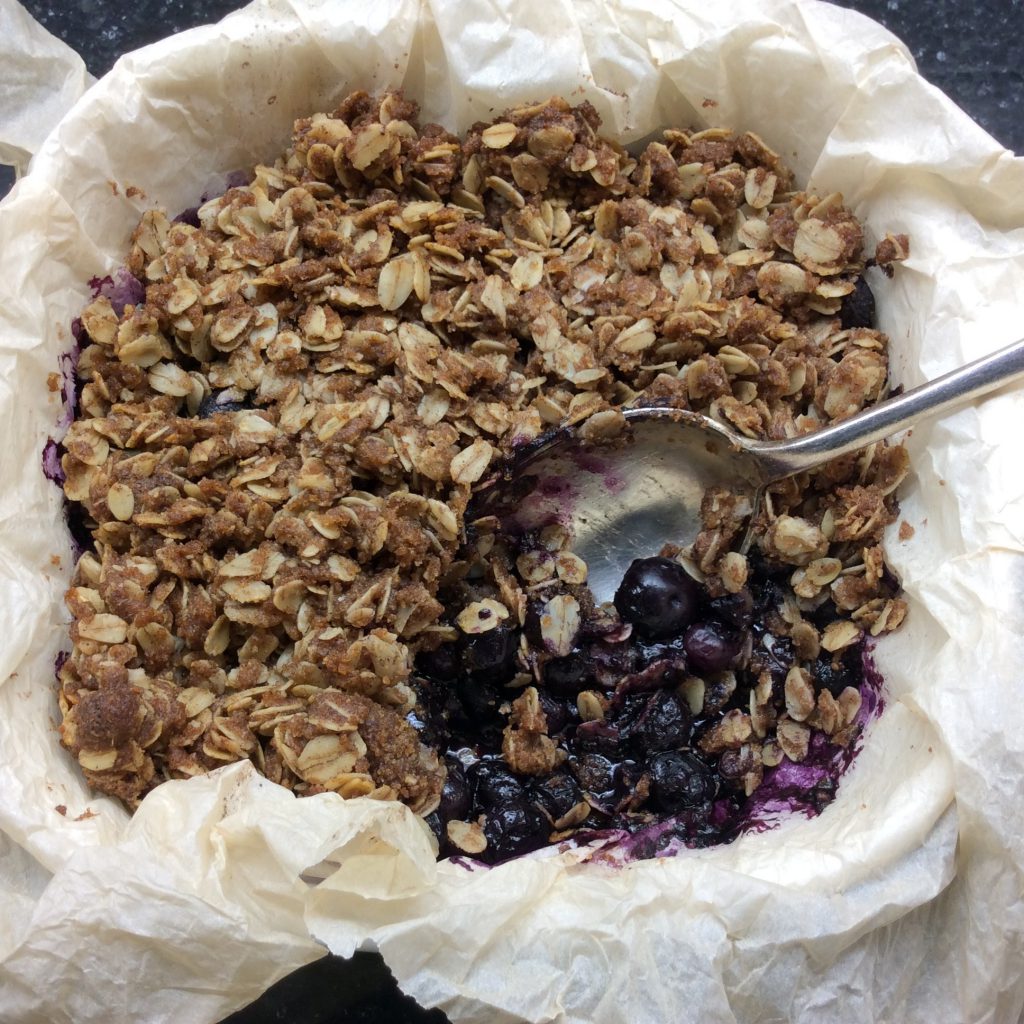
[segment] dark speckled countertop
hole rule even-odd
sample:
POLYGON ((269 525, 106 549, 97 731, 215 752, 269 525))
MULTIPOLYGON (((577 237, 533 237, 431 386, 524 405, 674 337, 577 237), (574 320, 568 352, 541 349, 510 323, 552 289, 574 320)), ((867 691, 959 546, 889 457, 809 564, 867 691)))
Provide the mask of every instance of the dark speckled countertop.
MULTIPOLYGON (((1000 142, 1017 153, 1024 153, 1024 123, 1020 111, 1024 88, 1024 0, 847 0, 842 4, 875 18, 904 40, 912 52, 922 73, 949 95, 1000 142)), ((277 984, 251 1006, 231 1016, 224 1024, 441 1024, 446 1020, 438 1011, 424 1012, 399 992, 380 957, 362 952, 350 960, 328 957, 304 968, 277 984)), ((184 29, 216 21, 241 4, 229 0, 21 0, 34 17, 82 54, 90 71, 100 77, 122 53, 184 29)), ((12 177, 0 167, 0 196, 8 190, 12 177)))

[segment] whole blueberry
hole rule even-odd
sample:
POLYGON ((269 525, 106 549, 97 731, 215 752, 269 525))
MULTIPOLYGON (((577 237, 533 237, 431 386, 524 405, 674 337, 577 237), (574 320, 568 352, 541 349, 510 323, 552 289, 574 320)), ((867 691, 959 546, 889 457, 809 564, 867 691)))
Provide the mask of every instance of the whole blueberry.
POLYGON ((740 653, 742 646, 742 639, 736 631, 717 620, 692 624, 684 633, 684 646, 689 663, 697 673, 716 673, 729 668, 740 653))
POLYGON ((455 820, 463 820, 469 815, 472 805, 472 796, 470 786, 462 766, 458 762, 448 761, 447 766, 447 774, 437 811, 438 816, 444 821, 455 820))
POLYGON ((635 560, 627 570, 614 597, 614 604, 620 615, 626 621, 632 623, 637 634, 646 639, 663 639, 679 633, 692 622, 696 614, 701 594, 700 585, 692 579, 680 564, 668 558, 653 557, 635 560))
POLYGON ((617 758, 622 752, 623 737, 617 727, 606 721, 591 721, 582 723, 577 729, 574 738, 574 746, 579 752, 587 754, 598 754, 610 758, 617 758))
POLYGON ((676 693, 669 691, 661 691, 651 696, 630 731, 629 737, 632 748, 640 756, 653 752, 669 750, 685 743, 689 735, 690 717, 688 709, 676 693))
POLYGON ((547 689, 557 697, 574 699, 585 685, 587 678, 587 662, 579 651, 564 657, 552 659, 544 665, 543 680, 547 689))
POLYGON ((675 813, 684 808, 695 807, 708 802, 713 798, 717 789, 717 784, 713 771, 693 754, 679 751, 667 751, 656 755, 649 763, 651 782, 651 795, 656 805, 664 812, 675 813))
POLYGON ((558 771, 534 783, 531 787, 531 796, 545 808, 553 820, 559 819, 582 800, 582 792, 576 781, 568 772, 558 771))
POLYGON ((861 278, 856 283, 854 290, 844 298, 840 310, 840 319, 842 330, 848 330, 858 328, 873 328, 875 321, 875 300, 872 292, 865 279, 861 278))
POLYGON ((473 787, 477 803, 486 808, 523 801, 525 794, 523 786, 503 762, 495 759, 482 761, 473 766, 468 773, 469 780, 473 787))
POLYGON ((570 707, 566 702, 559 700, 547 692, 539 691, 539 703, 546 717, 548 734, 553 736, 563 731, 575 717, 575 706, 570 707))
POLYGON ((546 841, 549 830, 547 822, 536 807, 523 801, 495 806, 487 812, 484 827, 484 833, 488 843, 485 856, 492 861, 507 859, 541 846, 546 841))
POLYGON ((485 679, 489 684, 502 685, 512 678, 516 670, 516 657, 519 646, 519 632, 503 626, 499 626, 488 631, 477 634, 465 634, 461 639, 463 669, 472 676, 485 679))

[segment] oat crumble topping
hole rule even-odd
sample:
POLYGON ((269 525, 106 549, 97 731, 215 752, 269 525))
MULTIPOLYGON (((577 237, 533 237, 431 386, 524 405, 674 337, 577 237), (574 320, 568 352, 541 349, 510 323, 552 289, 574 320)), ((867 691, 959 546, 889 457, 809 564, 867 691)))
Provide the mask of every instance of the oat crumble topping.
MULTIPOLYGON (((887 337, 871 327, 862 228, 838 196, 798 190, 776 153, 752 132, 668 130, 636 156, 601 136, 594 108, 557 99, 513 109, 458 138, 437 125, 416 125, 417 106, 398 94, 351 94, 336 111, 298 120, 288 152, 182 220, 149 210, 134 233, 127 267, 145 286, 145 301, 122 306, 101 295, 82 314, 81 411, 63 443, 66 498, 84 508, 92 537, 67 594, 73 651, 60 670, 61 736, 94 787, 135 806, 153 786, 243 759, 292 791, 400 799, 433 821, 446 851, 498 856, 519 850, 472 800, 437 816, 443 788, 465 765, 449 756, 452 694, 493 724, 487 762, 548 794, 535 800, 543 842, 595 827, 610 813, 572 736, 606 737, 628 701, 670 691, 690 729, 688 741, 635 770, 613 814, 643 823, 667 806, 669 763, 718 771, 720 784, 749 797, 774 765, 804 760, 815 735, 842 747, 855 738, 861 699, 851 657, 869 637, 897 628, 907 612, 879 545, 908 465, 904 449, 883 443, 771 488, 747 556, 736 550, 750 510, 728 492, 705 496, 702 531, 691 552, 663 551, 704 578, 701 600, 724 622, 757 590, 756 634, 725 668, 701 671, 692 650, 619 657, 629 632, 612 606, 594 607, 583 564, 558 526, 515 540, 465 515, 474 487, 516 447, 565 422, 598 439, 620 430, 622 405, 662 405, 705 412, 751 437, 787 438, 852 414, 887 393, 887 337), (547 671, 585 649, 608 661, 554 702, 547 671), (480 649, 509 670, 495 690, 471 670, 480 649)), ((886 236, 871 260, 886 269, 909 251, 905 236, 886 236)))

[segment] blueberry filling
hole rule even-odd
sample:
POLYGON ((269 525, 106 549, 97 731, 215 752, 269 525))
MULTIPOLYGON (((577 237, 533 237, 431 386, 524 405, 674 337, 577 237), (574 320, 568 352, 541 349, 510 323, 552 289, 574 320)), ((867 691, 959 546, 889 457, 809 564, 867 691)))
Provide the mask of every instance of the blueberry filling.
MULTIPOLYGON (((755 807, 786 805, 818 814, 836 795, 836 777, 864 720, 853 716, 839 758, 817 733, 807 750, 798 750, 804 718, 815 724, 834 707, 849 708, 865 686, 865 644, 861 638, 832 653, 823 649, 810 658, 803 634, 783 621, 787 590, 779 565, 753 558, 747 584, 733 593, 709 592, 674 558, 662 557, 634 561, 615 596, 615 610, 626 628, 608 626, 608 608, 594 608, 578 590, 582 618, 572 650, 552 655, 546 636, 549 603, 532 601, 518 629, 511 618, 480 633, 465 635, 417 656, 416 667, 425 738, 447 745, 448 778, 439 808, 430 818, 444 856, 463 853, 448 839, 448 823, 475 823, 487 844, 477 858, 493 864, 562 840, 619 842, 637 858, 728 842, 755 824, 755 807), (525 759, 521 750, 543 750, 548 762, 525 759), (798 713, 799 699, 818 701, 810 715, 798 713), (804 784, 792 782, 806 767, 804 784)), ((814 611, 822 630, 841 617, 829 599, 814 611)), ((473 583, 462 581, 455 606, 473 596, 473 583)))

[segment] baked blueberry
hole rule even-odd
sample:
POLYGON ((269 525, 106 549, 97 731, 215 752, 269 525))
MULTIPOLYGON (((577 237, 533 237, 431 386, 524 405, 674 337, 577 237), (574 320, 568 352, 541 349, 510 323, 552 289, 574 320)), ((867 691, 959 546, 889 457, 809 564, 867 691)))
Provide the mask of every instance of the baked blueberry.
POLYGON ((678 751, 667 751, 656 755, 649 763, 652 798, 659 808, 668 813, 675 813, 684 808, 696 807, 711 800, 716 793, 717 784, 712 770, 692 753, 678 751))
POLYGON ((696 615, 701 593, 700 586, 679 563, 667 558, 653 557, 635 560, 627 570, 614 597, 614 604, 622 618, 633 625, 637 634, 643 638, 657 640, 676 635, 692 622, 696 615))
POLYGON ((465 671, 475 678, 481 678, 494 685, 502 685, 510 680, 516 671, 516 656, 519 645, 519 633, 502 625, 482 633, 463 635, 461 642, 462 646, 462 664, 465 671))
POLYGON ((582 800, 582 792, 576 781, 568 772, 559 771, 535 782, 530 788, 531 796, 544 807, 553 820, 557 820, 566 814, 582 800))
POLYGON ((445 829, 441 817, 437 811, 425 816, 424 820, 442 848, 445 846, 446 840, 445 829))
POLYGON ((576 729, 575 740, 575 748, 582 753, 590 753, 599 754, 609 758, 617 758, 621 753, 623 746, 623 738, 618 728, 607 721, 592 721, 583 723, 576 729))
POLYGON ((574 699, 585 686, 587 678, 587 664, 581 652, 574 652, 566 656, 550 660, 544 665, 543 680, 546 687, 555 696, 574 699))
POLYGON ((783 684, 785 677, 795 660, 795 653, 792 641, 788 637, 778 636, 762 629, 757 631, 756 640, 751 659, 751 667, 755 674, 764 669, 769 671, 775 684, 779 686, 783 684))
POLYGON ((627 798, 635 794, 638 785, 644 774, 645 769, 643 764, 630 760, 626 760, 615 765, 614 778, 616 796, 620 799, 627 798))
POLYGON ((458 762, 447 761, 447 774, 437 811, 438 816, 444 821, 455 820, 463 820, 469 815, 472 805, 472 796, 470 786, 463 768, 458 762))
POLYGON ((623 643, 595 642, 587 648, 588 675, 600 688, 609 689, 615 688, 625 676, 635 672, 638 662, 638 649, 636 645, 623 643))
POLYGON ((843 330, 848 330, 856 328, 873 328, 875 321, 875 300, 872 292, 865 279, 861 278, 856 281, 854 290, 844 298, 840 310, 840 322, 843 330))
POLYGON ((496 718, 502 699, 501 693, 497 687, 478 679, 463 676, 456 682, 456 691, 462 708, 470 723, 477 726, 496 718))
POLYGON ((674 691, 661 691, 650 697, 628 733, 631 747, 639 756, 680 746, 686 742, 690 729, 690 713, 674 691))
POLYGON ((615 783, 614 763, 606 757, 596 753, 588 753, 579 757, 572 763, 571 767, 580 786, 585 790, 596 795, 606 794, 613 790, 615 783))
POLYGON ((728 749, 721 754, 718 764, 718 772, 724 779, 736 781, 741 780, 745 775, 757 769, 757 763, 754 758, 752 750, 748 744, 736 749, 728 749))
POLYGON ((743 588, 736 593, 723 595, 708 602, 708 606, 712 615, 716 618, 740 629, 748 629, 752 625, 754 614, 754 602, 752 592, 747 588, 743 588))
POLYGON ((828 690, 835 698, 847 687, 856 687, 860 684, 862 675, 862 661, 860 643, 846 648, 834 655, 824 651, 812 665, 812 675, 819 686, 828 690))
POLYGON ((538 696, 540 705, 545 715, 548 734, 553 736, 563 731, 576 716, 575 704, 571 705, 564 701, 558 699, 546 692, 540 691, 538 696))
POLYGON ((692 624, 684 635, 684 646, 689 663, 694 670, 700 673, 714 673, 723 671, 730 667, 741 651, 742 645, 742 638, 736 631, 717 620, 692 624))
POLYGON ((182 223, 198 229, 201 225, 199 215, 199 207, 188 207, 180 212, 177 216, 173 218, 172 223, 182 223))
POLYGON ((469 780, 473 786, 476 801, 486 809, 506 803, 523 802, 525 795, 524 787, 501 760, 481 760, 468 771, 469 780))
POLYGON ((815 784, 810 793, 810 798, 812 805, 819 813, 836 798, 837 784, 835 780, 831 778, 825 777, 815 784))
POLYGON ((681 634, 666 641, 646 642, 639 638, 632 644, 636 652, 637 666, 640 671, 645 669, 655 662, 662 661, 681 663, 685 661, 685 653, 681 634))
POLYGON ((623 676, 615 686, 615 700, 620 701, 629 696, 646 693, 676 685, 684 680, 688 674, 685 659, 681 650, 672 658, 663 658, 651 662, 639 671, 623 676))
POLYGON ((750 587, 753 600, 753 610, 755 618, 762 618, 769 613, 778 609, 784 601, 785 588, 781 583, 767 575, 762 574, 766 567, 762 565, 761 570, 757 579, 750 587))
POLYGON ((527 852, 545 843, 549 832, 548 824, 538 809, 533 805, 524 801, 517 801, 496 806, 487 812, 484 827, 484 833, 488 843, 485 855, 489 860, 501 860, 527 852))

